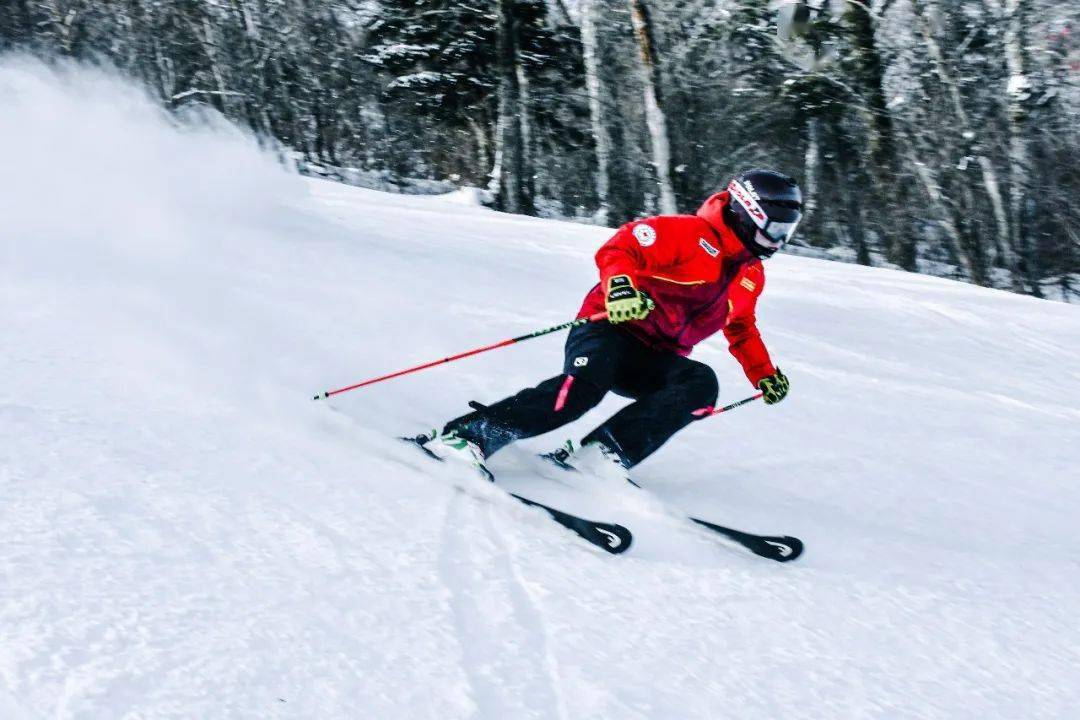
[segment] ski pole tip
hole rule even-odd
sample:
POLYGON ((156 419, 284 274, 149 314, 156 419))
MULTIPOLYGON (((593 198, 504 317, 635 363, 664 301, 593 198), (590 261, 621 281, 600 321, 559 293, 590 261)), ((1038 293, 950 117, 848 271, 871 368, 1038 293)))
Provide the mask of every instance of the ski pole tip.
POLYGON ((313 401, 316 401, 330 397, 328 393, 324 392, 324 393, 317 394, 313 397, 313 401))

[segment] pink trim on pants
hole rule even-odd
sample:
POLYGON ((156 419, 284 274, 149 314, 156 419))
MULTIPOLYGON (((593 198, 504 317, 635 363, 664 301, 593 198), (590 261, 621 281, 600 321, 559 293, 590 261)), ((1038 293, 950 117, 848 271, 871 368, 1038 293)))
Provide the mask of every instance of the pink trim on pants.
POLYGON ((555 412, 561 411, 565 406, 570 389, 574 381, 574 376, 570 375, 567 375, 558 393, 554 407, 555 412))

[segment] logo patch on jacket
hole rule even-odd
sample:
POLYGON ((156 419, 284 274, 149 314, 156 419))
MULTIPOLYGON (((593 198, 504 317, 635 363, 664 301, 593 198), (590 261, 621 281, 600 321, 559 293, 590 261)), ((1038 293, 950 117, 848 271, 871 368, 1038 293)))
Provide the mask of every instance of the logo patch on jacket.
POLYGON ((756 284, 748 278, 745 277, 740 280, 740 285, 747 290, 751 292, 755 291, 756 287, 756 284))
POLYGON ((641 246, 648 247, 654 244, 657 238, 656 230, 650 226, 645 224, 638 224, 633 228, 632 232, 635 237, 641 246))
POLYGON ((716 258, 719 254, 719 250, 713 246, 704 238, 700 238, 699 241, 700 246, 712 257, 716 258))

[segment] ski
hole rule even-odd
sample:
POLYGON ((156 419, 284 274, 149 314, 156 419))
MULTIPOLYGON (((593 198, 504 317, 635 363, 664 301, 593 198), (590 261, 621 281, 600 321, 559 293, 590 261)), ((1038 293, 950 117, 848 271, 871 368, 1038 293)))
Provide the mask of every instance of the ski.
MULTIPOLYGON (((756 555, 779 562, 790 562, 800 557, 804 549, 804 544, 800 539, 790 536, 770 536, 758 535, 730 528, 705 520, 690 516, 684 516, 690 521, 737 543, 756 555)), ((578 470, 568 463, 569 451, 564 447, 549 453, 541 454, 541 458, 564 470, 576 472, 578 470)), ((626 481, 636 489, 645 490, 627 476, 626 481)))
MULTIPOLYGON (((629 549, 633 540, 631 530, 619 524, 602 522, 586 519, 510 492, 506 490, 507 495, 527 506, 542 509, 553 520, 588 542, 611 554, 621 554, 629 549)), ((440 462, 444 461, 425 446, 430 437, 424 434, 414 437, 403 436, 398 438, 417 447, 430 458, 440 462)), ((494 483, 495 477, 486 466, 478 465, 478 470, 490 481, 494 483)))
POLYGON ((688 519, 702 527, 709 529, 738 543, 756 555, 779 562, 790 562, 801 556, 804 546, 800 539, 790 536, 766 536, 758 535, 725 527, 702 519, 688 516, 688 519))

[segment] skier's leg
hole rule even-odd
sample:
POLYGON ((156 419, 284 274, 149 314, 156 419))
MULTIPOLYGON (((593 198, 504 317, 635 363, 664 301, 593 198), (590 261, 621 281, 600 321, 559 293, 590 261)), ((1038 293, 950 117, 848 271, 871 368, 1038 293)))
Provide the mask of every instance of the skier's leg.
POLYGON ((637 400, 621 410, 583 438, 582 444, 599 442, 616 452, 627 467, 633 467, 654 452, 676 433, 695 419, 693 411, 716 404, 718 393, 718 384, 714 371, 707 365, 681 356, 664 354, 656 355, 636 367, 636 377, 620 378, 620 385, 624 385, 637 400))
POLYGON ((513 441, 543 434, 576 420, 599 403, 613 385, 620 357, 631 340, 606 323, 596 323, 573 329, 567 339, 563 374, 548 379, 533 387, 449 422, 443 432, 454 432, 478 446, 487 457, 513 441))

